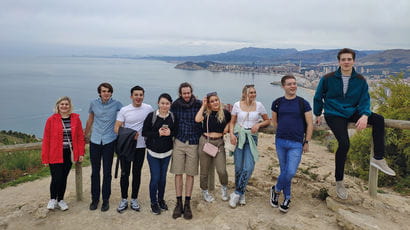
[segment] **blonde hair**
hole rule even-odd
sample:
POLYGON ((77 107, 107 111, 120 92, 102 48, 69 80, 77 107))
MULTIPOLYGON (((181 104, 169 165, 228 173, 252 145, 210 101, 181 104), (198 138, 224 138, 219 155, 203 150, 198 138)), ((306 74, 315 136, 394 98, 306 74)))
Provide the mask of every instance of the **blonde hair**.
POLYGON ((220 99, 217 95, 209 95, 211 96, 207 96, 207 100, 206 115, 209 117, 212 111, 210 108, 210 106, 209 99, 214 96, 218 98, 219 104, 219 109, 216 115, 218 121, 221 123, 225 120, 225 117, 223 109, 223 105, 220 99))
POLYGON ((250 104, 249 97, 248 98, 249 92, 249 91, 251 88, 255 89, 254 85, 245 85, 242 90, 241 102, 242 101, 243 101, 247 103, 248 104, 250 104))
POLYGON ((59 107, 58 109, 59 104, 63 101, 68 101, 68 102, 70 106, 69 114, 71 114, 73 111, 73 106, 71 100, 68 96, 64 96, 60 98, 56 101, 54 109, 54 113, 57 113, 55 114, 59 113, 59 107))

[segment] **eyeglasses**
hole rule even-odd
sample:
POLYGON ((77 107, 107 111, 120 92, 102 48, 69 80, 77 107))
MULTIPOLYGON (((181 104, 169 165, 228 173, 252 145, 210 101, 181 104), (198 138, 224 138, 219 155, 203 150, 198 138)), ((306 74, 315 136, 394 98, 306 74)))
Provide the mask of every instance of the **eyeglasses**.
POLYGON ((254 88, 255 85, 253 84, 249 84, 251 85, 245 85, 245 88, 254 88))
POLYGON ((208 97, 214 96, 217 96, 217 92, 211 92, 206 95, 208 97))

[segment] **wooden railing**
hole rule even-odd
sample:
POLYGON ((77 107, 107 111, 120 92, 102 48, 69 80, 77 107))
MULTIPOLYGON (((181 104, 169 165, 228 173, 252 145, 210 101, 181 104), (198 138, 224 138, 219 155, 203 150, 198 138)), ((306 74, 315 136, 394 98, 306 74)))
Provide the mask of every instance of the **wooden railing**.
MULTIPOLYGON (((41 149, 41 142, 37 143, 23 144, 0 146, 0 152, 9 152, 25 150, 37 149, 41 149)), ((370 166, 369 169, 369 192, 370 196, 375 197, 377 196, 378 170, 377 168, 370 166)), ((82 168, 81 163, 75 163, 76 192, 77 200, 83 200, 82 183, 82 168)), ((385 119, 385 127, 390 128, 406 129, 410 129, 410 121, 396 120, 389 119, 385 119)), ((260 129, 259 131, 263 133, 274 134, 276 130, 271 125, 260 129)), ((215 170, 210 170, 209 179, 209 189, 212 190, 214 189, 214 174, 215 170)), ((323 118, 323 122, 320 126, 314 125, 314 130, 329 130, 329 127, 325 123, 323 118)), ((370 148, 371 157, 373 157, 373 140, 371 143, 371 150, 370 148)), ((348 129, 354 129, 355 127, 353 123, 349 123, 348 129)))

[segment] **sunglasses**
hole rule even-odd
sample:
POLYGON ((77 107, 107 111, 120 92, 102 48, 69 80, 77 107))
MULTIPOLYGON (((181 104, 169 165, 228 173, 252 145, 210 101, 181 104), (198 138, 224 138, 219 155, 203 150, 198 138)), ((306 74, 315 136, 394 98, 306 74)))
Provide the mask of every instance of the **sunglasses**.
POLYGON ((245 88, 254 88, 256 86, 253 84, 249 84, 251 85, 245 85, 245 88))
POLYGON ((209 97, 213 96, 217 96, 217 92, 210 92, 209 94, 208 92, 206 96, 209 97))

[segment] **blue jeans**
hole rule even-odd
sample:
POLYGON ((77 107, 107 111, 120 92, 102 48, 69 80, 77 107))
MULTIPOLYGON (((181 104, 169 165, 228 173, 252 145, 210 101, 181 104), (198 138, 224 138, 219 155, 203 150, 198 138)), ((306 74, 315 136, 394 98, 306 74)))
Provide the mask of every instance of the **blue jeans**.
POLYGON ((166 184, 166 179, 168 167, 170 160, 171 156, 166 157, 161 159, 153 157, 148 153, 147 155, 147 159, 149 164, 151 176, 149 187, 150 196, 151 202, 151 204, 155 204, 159 201, 164 200, 164 195, 166 184))
MULTIPOLYGON (((234 155, 235 173, 235 193, 239 195, 243 195, 245 192, 248 181, 252 174, 254 169, 255 163, 249 144, 248 140, 246 139, 245 143, 242 149, 236 148, 233 154, 234 155)), ((254 140, 257 145, 257 137, 253 136, 254 140)))
POLYGON ((303 146, 302 143, 290 140, 281 139, 276 137, 276 150, 279 161, 280 167, 280 173, 275 189, 276 192, 279 192, 283 191, 286 200, 291 198, 291 181, 294 176, 295 175, 302 157, 303 146))

